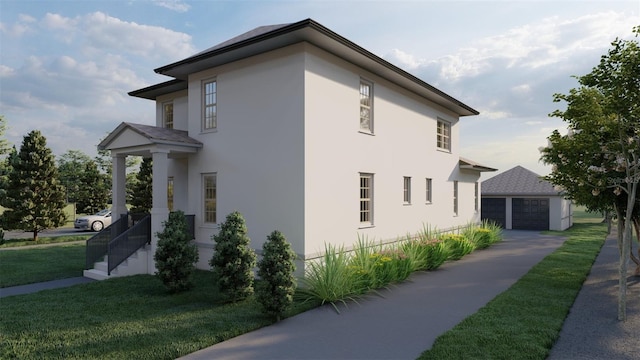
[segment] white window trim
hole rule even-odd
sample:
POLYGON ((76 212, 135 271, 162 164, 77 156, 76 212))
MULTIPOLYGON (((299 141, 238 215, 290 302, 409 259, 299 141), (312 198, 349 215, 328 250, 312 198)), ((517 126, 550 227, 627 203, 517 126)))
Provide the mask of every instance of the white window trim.
POLYGON ((359 173, 359 224, 360 224, 359 228, 366 228, 374 226, 374 173, 359 173), (362 182, 363 178, 369 178, 369 198, 362 198, 362 189, 363 191, 362 182), (368 201, 369 206, 368 209, 368 221, 362 221, 362 216, 363 212, 362 207, 363 201, 368 201))
MULTIPOLYGON (((451 122, 440 118, 437 119, 436 138, 436 145, 438 150, 441 151, 451 153, 452 149, 452 126, 451 122), (446 143, 447 147, 442 147, 440 146, 438 138, 441 136, 439 132, 440 130, 440 125, 441 123, 445 125, 448 130, 448 134, 446 136, 447 141, 444 143, 446 143)), ((443 137, 446 135, 442 135, 443 137)))
POLYGON ((211 173, 202 173, 201 179, 201 183, 202 197, 201 195, 202 203, 202 224, 205 226, 216 226, 219 215, 218 212, 218 190, 217 192, 218 185, 217 172, 213 172, 211 173), (213 175, 215 183, 215 202, 216 200, 215 209, 215 222, 207 222, 206 215, 207 200, 206 195, 206 187, 205 189, 206 182, 206 178, 213 175))
POLYGON ((411 177, 409 177, 405 176, 404 178, 403 176, 403 201, 404 205, 411 205, 411 177))
POLYGON ((361 78, 359 84, 358 89, 359 101, 358 99, 359 109, 359 132, 370 135, 374 135, 374 82, 361 78), (362 119, 361 115, 362 107, 361 98, 362 94, 361 92, 361 88, 363 84, 369 86, 369 93, 370 105, 368 106, 369 112, 369 128, 367 129, 362 127, 362 119))
POLYGON ((210 78, 208 79, 202 80, 201 85, 201 113, 201 132, 205 133, 208 132, 216 132, 218 128, 217 124, 218 124, 218 88, 217 78, 210 78), (207 107, 206 100, 206 85, 210 83, 215 83, 216 90, 215 95, 216 100, 214 104, 216 110, 216 114, 214 124, 212 127, 206 127, 206 111, 207 107))
POLYGON ((432 185, 433 187, 433 182, 432 178, 425 178, 425 200, 426 204, 432 204, 433 202, 433 192, 432 185))

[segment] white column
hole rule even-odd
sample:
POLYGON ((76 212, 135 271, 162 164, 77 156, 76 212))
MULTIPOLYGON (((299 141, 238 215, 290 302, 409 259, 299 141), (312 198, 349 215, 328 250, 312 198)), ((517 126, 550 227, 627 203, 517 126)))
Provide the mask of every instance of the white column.
POLYGON ((155 263, 153 256, 157 249, 158 239, 156 234, 164 229, 162 224, 168 219, 169 209, 168 210, 167 196, 168 166, 168 150, 162 149, 153 149, 152 154, 153 165, 152 168, 152 190, 151 227, 152 234, 151 251, 148 261, 148 274, 154 274, 156 270, 155 263))
POLYGON ((112 153, 112 216, 114 221, 120 218, 120 215, 128 212, 126 205, 126 155, 112 153))

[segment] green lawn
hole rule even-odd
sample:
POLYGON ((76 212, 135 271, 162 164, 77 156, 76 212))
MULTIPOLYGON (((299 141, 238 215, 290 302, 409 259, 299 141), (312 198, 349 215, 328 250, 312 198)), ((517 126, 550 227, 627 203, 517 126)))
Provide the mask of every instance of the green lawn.
POLYGON ((80 244, 63 244, 50 247, 0 251, 0 287, 6 287, 73 277, 81 276, 85 265, 85 243, 80 244))
POLYGON ((451 330, 438 337, 431 348, 423 353, 419 359, 545 359, 558 336, 564 321, 606 238, 606 224, 590 222, 577 223, 569 230, 559 233, 569 236, 568 240, 557 250, 541 261, 509 289, 499 295, 476 313, 468 317, 451 330))
MULTIPOLYGON (((222 304, 210 271, 196 271, 195 286, 190 292, 174 295, 168 294, 159 280, 150 275, 140 275, 91 283, 33 294, 3 298, 0 302, 0 359, 85 359, 90 358, 113 359, 173 359, 230 338, 272 323, 271 319, 262 314, 259 306, 253 298, 236 304, 222 304)), ((288 315, 306 311, 316 305, 311 303, 303 304, 297 303, 288 315)))

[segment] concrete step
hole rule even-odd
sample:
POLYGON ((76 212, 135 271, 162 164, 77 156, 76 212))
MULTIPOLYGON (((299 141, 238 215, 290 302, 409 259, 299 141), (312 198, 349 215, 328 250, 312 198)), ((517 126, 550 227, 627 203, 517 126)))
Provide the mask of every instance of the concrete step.
POLYGON ((98 270, 94 268, 95 269, 84 270, 83 275, 84 277, 96 280, 104 280, 109 278, 109 275, 104 271, 98 270))

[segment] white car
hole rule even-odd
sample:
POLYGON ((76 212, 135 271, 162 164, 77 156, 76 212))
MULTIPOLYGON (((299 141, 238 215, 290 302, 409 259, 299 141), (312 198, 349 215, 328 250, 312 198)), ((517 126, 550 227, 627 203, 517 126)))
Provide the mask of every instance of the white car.
POLYGON ((93 215, 89 215, 80 217, 75 220, 74 224, 74 228, 84 230, 90 230, 98 232, 112 224, 111 210, 105 209, 93 215))

